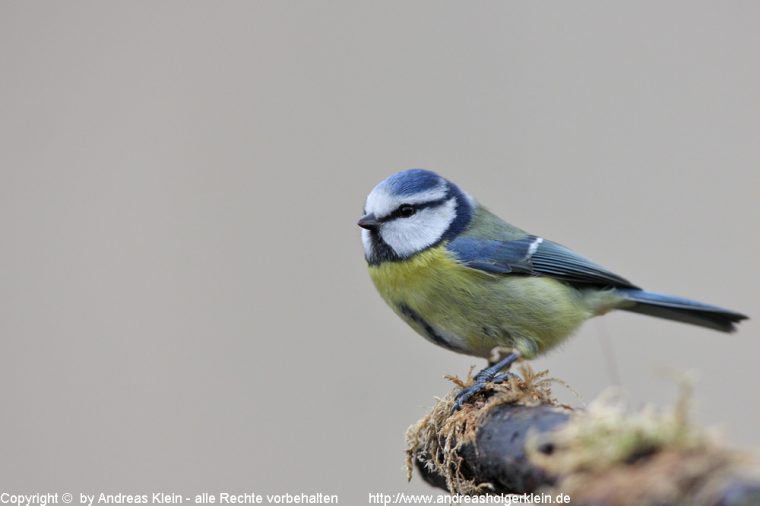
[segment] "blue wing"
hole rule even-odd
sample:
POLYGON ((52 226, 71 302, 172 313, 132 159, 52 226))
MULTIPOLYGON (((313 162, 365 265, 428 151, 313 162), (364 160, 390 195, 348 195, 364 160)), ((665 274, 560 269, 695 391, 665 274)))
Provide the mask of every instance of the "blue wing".
POLYGON ((447 244, 447 248, 463 263, 469 267, 487 272, 498 274, 523 274, 550 277, 574 283, 614 287, 638 288, 627 280, 592 262, 560 244, 535 236, 527 236, 523 238, 506 241, 478 239, 470 237, 460 237, 447 244))

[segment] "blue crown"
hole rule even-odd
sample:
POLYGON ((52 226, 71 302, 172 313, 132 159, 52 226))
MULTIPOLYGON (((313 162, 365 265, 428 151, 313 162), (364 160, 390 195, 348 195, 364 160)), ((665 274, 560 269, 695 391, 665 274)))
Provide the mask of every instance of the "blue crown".
POLYGON ((384 180, 380 185, 387 186, 392 194, 401 196, 405 196, 427 191, 440 186, 445 180, 434 172, 423 169, 409 169, 397 173, 384 180))

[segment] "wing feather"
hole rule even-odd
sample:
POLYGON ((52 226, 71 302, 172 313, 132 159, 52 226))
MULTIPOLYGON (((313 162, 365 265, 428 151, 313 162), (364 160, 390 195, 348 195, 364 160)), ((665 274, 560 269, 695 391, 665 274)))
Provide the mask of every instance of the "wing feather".
POLYGON ((505 241, 482 239, 475 239, 470 236, 457 238, 446 246, 463 263, 471 268, 498 274, 526 274, 551 277, 572 283, 598 285, 608 287, 638 288, 626 279, 579 255, 568 248, 557 243, 535 236, 528 236, 518 239, 505 241))

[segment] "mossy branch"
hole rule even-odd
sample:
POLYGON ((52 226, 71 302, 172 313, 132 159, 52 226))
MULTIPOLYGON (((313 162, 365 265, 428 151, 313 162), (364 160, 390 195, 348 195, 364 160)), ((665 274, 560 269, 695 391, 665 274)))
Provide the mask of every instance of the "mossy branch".
POLYGON ((574 505, 614 506, 643 505, 712 505, 719 506, 760 504, 760 477, 756 463, 745 454, 725 448, 715 437, 690 422, 688 416, 689 393, 686 387, 675 407, 670 412, 659 412, 650 408, 631 413, 619 402, 607 395, 583 410, 575 410, 553 399, 548 372, 535 373, 528 365, 522 365, 520 379, 514 378, 501 385, 492 385, 489 392, 457 412, 451 412, 456 393, 470 382, 451 378, 457 385, 447 396, 437 401, 431 412, 407 430, 407 469, 410 480, 415 466, 429 484, 460 494, 564 493, 570 496, 574 505))

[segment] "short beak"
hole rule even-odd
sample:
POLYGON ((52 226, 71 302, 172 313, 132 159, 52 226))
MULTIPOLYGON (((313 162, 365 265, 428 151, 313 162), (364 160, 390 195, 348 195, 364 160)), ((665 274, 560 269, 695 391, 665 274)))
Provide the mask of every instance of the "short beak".
POLYGON ((357 225, 365 229, 370 230, 375 230, 379 227, 380 223, 377 219, 375 215, 371 213, 364 215, 358 222, 357 225))

